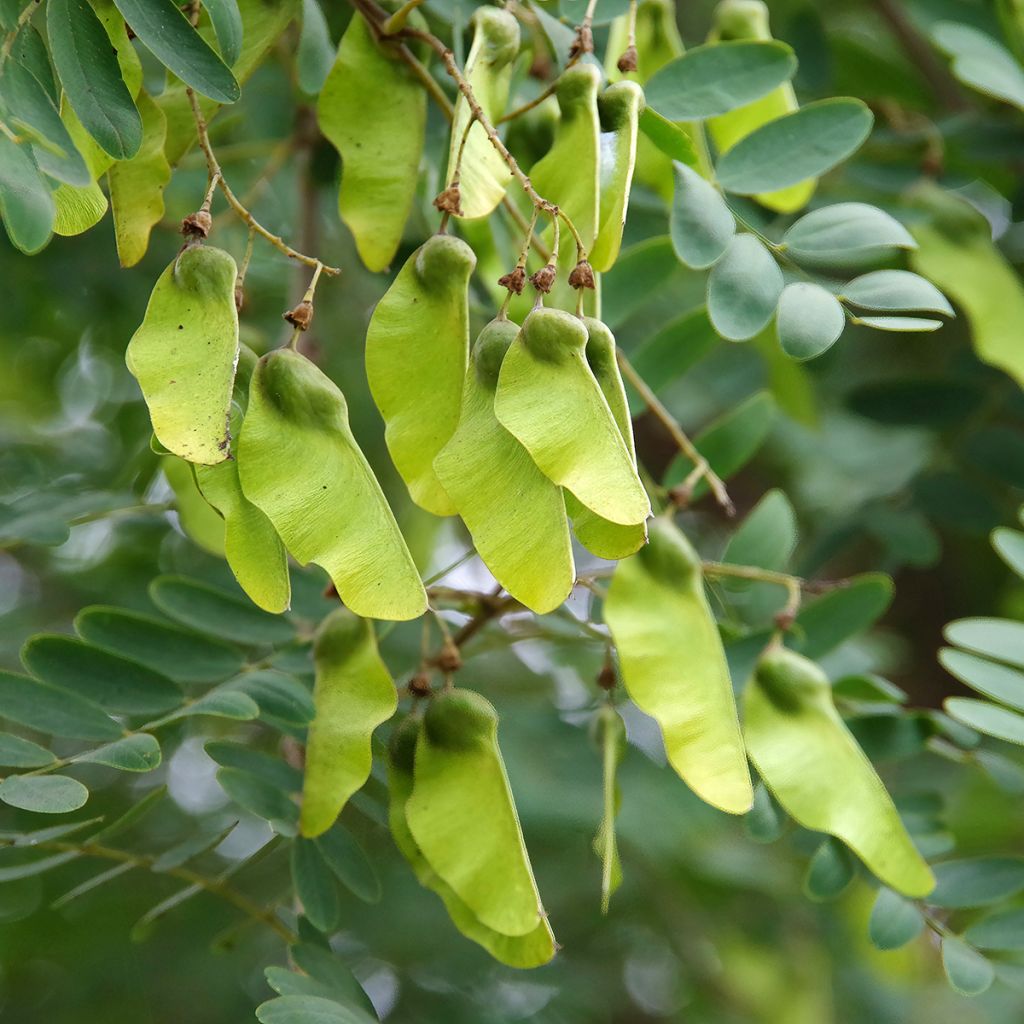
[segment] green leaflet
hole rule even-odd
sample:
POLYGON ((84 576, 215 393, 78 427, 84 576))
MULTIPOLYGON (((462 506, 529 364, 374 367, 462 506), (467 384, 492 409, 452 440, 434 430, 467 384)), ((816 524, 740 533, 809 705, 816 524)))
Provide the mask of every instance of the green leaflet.
POLYGON ((176 509, 180 526, 184 533, 201 548, 219 558, 225 557, 225 525, 223 519, 204 497, 197 484, 197 479, 192 464, 174 455, 167 455, 160 458, 161 468, 174 494, 176 509))
POLYGON ((436 515, 453 515, 456 509, 436 478, 432 461, 456 430, 469 350, 468 282, 477 260, 467 244, 451 235, 433 235, 411 255, 372 314, 366 337, 366 370, 372 396, 386 423, 385 438, 392 458, 416 503, 436 515))
POLYGON ((11 243, 22 252, 31 255, 41 250, 50 240, 55 217, 55 206, 51 193, 28 152, 5 135, 0 135, 0 215, 11 243))
POLYGON ((913 232, 918 247, 911 254, 912 267, 952 297, 963 311, 969 323, 972 344, 979 359, 1004 371, 1024 387, 1024 351, 1019 342, 1019 326, 1024 318, 1024 290, 1016 273, 992 240, 990 227, 984 216, 962 201, 936 191, 929 197, 935 204, 933 223, 916 226, 913 232))
POLYGON ((498 420, 525 446, 538 466, 551 480, 569 490, 580 502, 603 518, 622 525, 641 525, 650 513, 650 505, 621 432, 584 355, 588 332, 582 321, 564 311, 540 307, 531 312, 504 359, 498 379, 495 408, 498 420))
MULTIPOLYGON (((598 114, 597 97, 602 75, 597 67, 588 63, 579 63, 562 74, 556 94, 561 115, 552 147, 531 169, 530 178, 537 191, 546 199, 558 205, 574 223, 588 252, 594 246, 600 218, 600 124, 598 114)), ((575 261, 575 250, 570 237, 563 231, 562 263, 575 261)))
POLYGON ((473 691, 460 689, 433 697, 416 741, 413 790, 404 807, 410 833, 429 865, 469 908, 484 926, 506 936, 528 936, 545 920, 497 740, 497 714, 489 701, 473 691))
POLYGON ((685 537, 668 518, 658 518, 652 524, 649 545, 617 566, 605 601, 604 616, 616 646, 624 685, 632 700, 659 723, 670 765, 700 798, 728 813, 741 814, 751 809, 753 796, 730 678, 720 635, 705 594, 700 559, 685 537))
POLYGON ((108 170, 108 176, 117 250, 121 267, 131 267, 138 263, 146 253, 152 228, 160 221, 164 213, 163 192, 172 175, 164 151, 167 127, 165 114, 146 93, 141 92, 136 103, 142 118, 143 134, 141 146, 134 158, 113 163, 108 170))
MULTIPOLYGON (((481 125, 475 121, 466 136, 470 115, 469 105, 460 91, 456 102, 452 125, 446 181, 451 183, 458 165, 460 194, 461 216, 471 219, 486 216, 501 202, 512 176, 500 154, 495 150, 481 125)), ((520 31, 518 22, 512 14, 500 8, 480 6, 473 15, 474 35, 464 72, 482 109, 492 124, 503 114, 507 103, 513 64, 520 47, 520 31)))
POLYGON ((324 620, 317 634, 314 650, 316 673, 314 696, 316 712, 308 733, 300 824, 302 836, 313 837, 326 832, 333 824, 351 795, 363 786, 369 776, 372 761, 371 738, 374 729, 393 715, 397 707, 396 689, 389 672, 379 655, 372 625, 345 609, 338 609, 324 620))
POLYGON ((220 249, 194 244, 184 249, 162 274, 152 292, 143 321, 129 343, 125 359, 129 369, 137 379, 150 412, 154 433, 166 449, 191 462, 212 465, 228 457, 228 414, 239 347, 237 314, 234 293, 237 269, 232 256, 220 249))
POLYGON ((245 495, 268 516, 288 549, 300 563, 316 562, 330 574, 343 601, 359 616, 387 619, 411 619, 426 610, 426 595, 411 556, 378 483, 350 430, 346 400, 337 386, 302 355, 285 348, 261 357, 251 382, 248 408, 238 443, 239 475, 245 495))
POLYGON ((268 612, 281 613, 290 608, 291 592, 286 551, 270 519, 245 496, 240 485, 238 463, 234 458, 215 466, 195 466, 195 478, 202 496, 222 517, 223 553, 239 585, 255 604, 268 612))
POLYGON ((761 656, 745 695, 744 736, 751 759, 765 783, 784 809, 803 827, 836 836, 850 847, 882 882, 905 895, 920 898, 931 891, 935 883, 932 872, 914 846, 882 782, 835 709, 828 679, 815 663, 782 647, 771 647, 761 656))
POLYGON ((596 271, 609 271, 617 258, 621 243, 636 160, 639 115, 644 105, 643 91, 636 83, 624 81, 608 87, 597 99, 601 130, 599 150, 599 211, 597 240, 590 254, 590 262, 596 271))
POLYGON ((499 367, 519 328, 509 320, 494 320, 484 328, 474 345, 466 374, 458 428, 433 462, 437 476, 470 531, 477 551, 497 580, 515 598, 540 615, 555 609, 568 597, 576 577, 562 490, 537 468, 526 449, 499 422, 493 409, 499 367))
MULTIPOLYGON (((587 362, 606 401, 635 467, 636 460, 632 424, 626 394, 617 364, 615 339, 608 327, 598 320, 588 317, 583 320, 589 334, 585 352, 587 362)), ((578 540, 592 553, 606 559, 622 559, 634 553, 647 541, 647 522, 631 525, 621 525, 604 519, 583 505, 570 493, 566 493, 565 504, 573 522, 573 530, 578 540)))
POLYGON ((480 945, 499 961, 513 967, 527 969, 539 966, 551 960, 555 951, 554 937, 545 917, 534 930, 523 936, 506 936, 484 926, 470 909, 428 864, 409 829, 405 808, 414 786, 414 754, 420 723, 411 717, 405 719, 393 734, 389 751, 388 785, 389 789, 389 825, 397 847, 410 865, 421 885, 431 890, 441 898, 454 925, 463 935, 480 945))
POLYGON ((343 166, 339 199, 339 214, 352 233, 361 259, 371 271, 384 271, 396 253, 414 197, 426 123, 426 93, 404 63, 384 52, 375 42, 364 18, 353 16, 341 40, 337 57, 318 98, 317 113, 322 132, 341 154, 343 166))
MULTIPOLYGON (((708 131, 720 155, 761 126, 799 108, 792 83, 786 82, 766 95, 745 106, 707 121, 708 131)), ((722 0, 715 12, 716 23, 709 40, 771 40, 768 7, 759 0, 722 0)), ((818 186, 815 178, 779 190, 754 196, 760 204, 781 213, 792 213, 805 206, 818 186)))

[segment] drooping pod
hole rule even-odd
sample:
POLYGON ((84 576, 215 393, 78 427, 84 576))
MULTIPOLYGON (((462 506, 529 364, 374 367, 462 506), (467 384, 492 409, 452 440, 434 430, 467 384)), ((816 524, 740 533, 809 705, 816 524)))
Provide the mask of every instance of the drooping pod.
POLYGON ((426 610, 426 595, 416 567, 378 483, 350 430, 346 399, 334 383, 302 355, 286 348, 262 356, 253 375, 248 406, 238 442, 239 475, 244 495, 267 515, 290 553, 301 563, 316 562, 329 573, 343 602, 361 617, 400 620, 418 617, 426 610))
POLYGON ((619 253, 628 206, 637 152, 639 115, 644 105, 643 91, 635 82, 623 81, 606 88, 597 100, 600 120, 599 211, 597 238, 589 257, 593 268, 599 272, 611 269, 619 253))
POLYGON ((432 698, 416 741, 413 790, 405 804, 405 816, 414 841, 433 871, 450 887, 485 927, 507 936, 527 936, 546 921, 497 741, 497 715, 492 705, 478 693, 460 688, 432 698))
MULTIPOLYGON (((480 123, 476 121, 466 134, 471 111, 461 91, 456 101, 453 119, 446 181, 451 182, 458 166, 461 212, 460 217, 475 218, 486 216, 501 202, 512 176, 505 162, 492 145, 480 123)), ((507 103, 513 63, 519 51, 520 33, 518 20, 510 13, 498 7, 481 6, 473 14, 474 38, 465 65, 464 73, 480 106, 493 125, 503 113, 507 103)))
POLYGON ((495 398, 495 412, 499 422, 519 440, 545 475, 572 493, 580 502, 606 520, 623 525, 642 524, 650 513, 650 504, 617 423, 583 354, 589 336, 583 321, 563 311, 540 307, 531 312, 502 362, 495 398))
MULTIPOLYGON (((792 84, 787 81, 759 99, 737 109, 710 119, 707 123, 708 131, 721 155, 742 139, 765 124, 799 108, 792 84)), ((762 0, 721 0, 715 11, 715 24, 708 41, 753 40, 772 40, 768 8, 762 0)), ((761 204, 781 213, 791 213, 805 206, 816 189, 816 179, 809 179, 781 190, 754 196, 761 204)))
POLYGON ((234 259, 223 250, 203 245, 187 246, 161 275, 153 289, 143 321, 127 345, 126 364, 139 383, 150 412, 154 433, 167 450, 193 463, 212 465, 225 461, 229 453, 228 420, 239 345, 237 314, 234 293, 237 270, 234 259))
POLYGON ((835 708, 828 678, 814 662, 781 646, 771 646, 760 658, 745 693, 744 734, 748 753, 768 789, 792 818, 805 828, 831 834, 850 847, 882 882, 909 897, 924 897, 936 884, 932 872, 913 844, 884 785, 835 708))
MULTIPOLYGON (((615 421, 635 468, 636 460, 633 430, 625 389, 618 368, 615 339, 605 323, 587 316, 583 321, 588 333, 585 356, 615 421)), ((622 559, 636 552, 647 540, 647 522, 631 525, 621 525, 604 519, 581 504, 571 493, 566 493, 566 507, 572 519, 574 533, 581 544, 594 554, 607 559, 622 559)))
POLYGON ((371 394, 387 425, 385 435, 390 454, 415 503, 437 515, 450 515, 457 511, 435 476, 433 460, 456 430, 469 350, 468 282, 477 261, 468 245, 454 236, 437 234, 429 239, 412 254, 374 310, 366 336, 366 367, 371 394))
POLYGON ((617 780, 617 769, 625 754, 627 746, 625 725, 617 710, 609 703, 600 708, 595 718, 595 738, 601 753, 602 764, 603 813, 599 828, 594 840, 594 849, 602 863, 601 908, 604 914, 608 913, 611 897, 622 882, 622 871, 616 836, 616 818, 619 810, 620 796, 617 780))
POLYGON ((406 805, 413 792, 415 751, 419 732, 422 727, 420 721, 410 716, 394 730, 389 747, 388 781, 389 795, 389 825, 397 847, 412 869, 420 884, 440 897, 455 927, 466 937, 482 946, 497 960, 509 966, 522 969, 537 967, 551 960, 555 951, 554 938, 546 918, 542 919, 534 930, 522 936, 504 935, 483 925, 471 909, 432 868, 417 845, 406 819, 406 805))
POLYGON ((706 598, 700 560, 688 541, 669 519, 659 518, 652 523, 649 544, 635 555, 618 563, 603 608, 618 654, 623 682, 632 700, 660 725, 669 763, 699 797, 727 813, 742 814, 751 807, 753 795, 729 672, 718 629, 706 598))
POLYGON ((375 40, 365 18, 353 16, 342 38, 336 58, 318 99, 317 116, 322 133, 339 151, 343 163, 338 202, 340 217, 352 233, 362 262, 372 271, 384 271, 396 253, 413 202, 426 125, 426 93, 404 62, 375 40))
POLYGON ((474 344, 466 374, 458 428, 433 462, 438 478, 469 530, 478 553, 498 581, 515 598, 540 615, 554 609, 566 599, 576 578, 562 489, 541 472, 520 442, 500 424, 494 412, 495 392, 502 360, 520 330, 512 321, 499 319, 487 324, 474 344))
POLYGON ((372 624, 354 615, 346 609, 338 609, 325 619, 318 630, 314 646, 315 678, 314 698, 315 716, 309 728, 306 750, 300 828, 303 835, 309 837, 320 835, 331 827, 350 797, 365 784, 372 768, 371 738, 375 729, 394 714, 397 706, 397 692, 389 671, 379 655, 372 624))

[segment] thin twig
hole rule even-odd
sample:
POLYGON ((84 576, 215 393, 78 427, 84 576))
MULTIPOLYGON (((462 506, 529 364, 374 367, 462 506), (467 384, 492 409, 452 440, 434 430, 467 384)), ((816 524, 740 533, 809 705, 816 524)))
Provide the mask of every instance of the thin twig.
POLYGON ((701 478, 705 479, 716 500, 730 518, 735 516, 735 507, 722 480, 714 471, 707 460, 698 450, 677 421, 634 367, 620 348, 617 352, 618 361, 623 374, 640 395, 650 411, 664 426, 682 453, 694 464, 695 472, 700 471, 694 481, 687 480, 691 487, 701 478))
POLYGON ((191 88, 186 90, 192 108, 196 126, 199 145, 206 157, 208 169, 212 179, 217 178, 217 184, 228 203, 237 214, 249 227, 277 249, 290 258, 313 268, 322 267, 323 273, 333 276, 340 274, 340 269, 322 263, 318 258, 301 253, 290 246, 279 236, 265 228, 235 195, 225 180, 221 167, 210 143, 207 125, 194 92, 191 88))

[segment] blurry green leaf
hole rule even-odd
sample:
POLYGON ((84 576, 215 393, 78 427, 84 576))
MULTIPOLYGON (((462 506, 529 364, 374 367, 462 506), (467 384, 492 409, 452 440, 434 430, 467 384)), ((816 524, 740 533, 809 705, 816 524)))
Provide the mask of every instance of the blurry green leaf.
POLYGON ((707 287, 707 307, 710 320, 720 335, 729 340, 742 341, 752 338, 768 323, 774 314, 783 288, 783 276, 775 260, 763 244, 753 234, 743 233, 732 238, 724 254, 711 270, 707 287))
POLYGON ((846 320, 842 306, 834 295, 821 286, 811 282, 792 282, 783 289, 778 303, 777 326, 778 337, 782 348, 791 358, 802 361, 815 358, 829 349, 839 338, 845 328, 846 320))
POLYGON ((347 829, 338 822, 333 827, 316 838, 315 843, 322 858, 340 882, 362 901, 371 904, 378 903, 381 898, 381 883, 375 868, 363 849, 347 829))
POLYGON ((226 684, 230 688, 239 690, 253 699, 260 708, 261 715, 298 727, 304 727, 312 721, 315 714, 313 700, 308 689, 301 683, 285 673, 272 670, 260 670, 244 674, 226 684))
POLYGON ((764 784, 760 781, 754 786, 752 807, 745 817, 744 822, 747 833, 755 843, 772 843, 780 837, 785 829, 786 819, 785 814, 764 784))
POLYGON ((796 68, 796 60, 790 47, 780 42, 743 40, 698 46, 665 65, 645 84, 647 103, 670 121, 688 121, 702 119, 725 113, 756 100, 791 78, 796 68))
POLYGON ((112 740, 121 736, 122 728, 97 705, 71 692, 28 677, 0 670, 0 716, 23 725, 52 735, 87 740, 112 740))
POLYGON ((276 785, 266 781, 262 778, 236 768, 222 768, 217 771, 217 780, 232 799, 246 810, 270 822, 277 831, 285 835, 294 835, 298 821, 299 809, 297 804, 276 785))
POLYGON ((0 800, 14 807, 39 813, 66 813, 79 809, 88 801, 89 790, 78 781, 64 776, 56 775, 26 776, 10 775, 0 783, 0 800))
POLYGON ((680 269, 669 236, 662 236, 644 240, 622 250, 614 267, 602 277, 602 318, 610 329, 614 329, 647 303, 680 269))
MULTIPOLYGON (((201 0, 209 15, 224 62, 230 67, 236 63, 241 53, 244 28, 241 14, 239 10, 237 0, 201 0)), ((299 53, 300 57, 304 53, 300 44, 299 53)))
POLYGON ((937 46, 952 58, 952 71, 960 81, 984 94, 1011 103, 1024 111, 1024 71, 1011 53, 999 41, 969 25, 948 21, 940 21, 932 26, 931 34, 937 46))
POLYGON ((956 620, 947 624, 944 629, 945 639, 950 643, 968 650, 1024 669, 1024 623, 998 618, 976 617, 956 620))
POLYGON ((952 909, 987 906, 1010 897, 1024 890, 1024 857, 978 857, 969 859, 950 861, 935 865, 936 887, 926 900, 930 905, 952 909))
POLYGON ((855 322, 861 325, 880 330, 899 333, 930 332, 937 330, 943 326, 943 321, 928 318, 893 316, 858 316, 855 322))
POLYGON ((695 170, 699 170, 700 162, 691 135, 682 127, 663 117, 652 108, 648 106, 641 111, 638 124, 641 132, 659 151, 675 161, 695 170))
POLYGON ((964 996, 974 996, 979 995, 988 989, 994 980, 995 974, 993 965, 975 950, 957 938, 950 936, 944 936, 941 942, 943 967, 950 985, 955 991, 964 996))
POLYGON ((954 312, 948 301, 932 283, 918 275, 904 270, 881 270, 868 273, 856 278, 842 287, 842 295, 845 300, 859 307, 876 310, 917 310, 953 316, 954 312))
POLYGON ((717 178, 726 191, 746 195, 778 190, 821 175, 843 161, 859 148, 871 131, 873 116, 863 101, 850 98, 834 98, 815 102, 766 124, 740 140, 718 159, 717 178))
POLYGON ((1006 951, 1015 951, 1024 950, 1024 909, 1012 909, 997 912, 989 915, 976 922, 966 929, 963 938, 971 945, 980 949, 1006 951))
POLYGON ((297 793, 301 791, 302 779, 301 772, 287 763, 280 757, 255 749, 245 744, 227 741, 211 741, 206 744, 205 751, 218 764, 224 767, 237 769, 256 776, 287 793, 297 793))
POLYGON ((302 26, 296 56, 296 72, 300 89, 309 95, 317 95, 321 90, 334 62, 335 54, 335 47, 331 39, 328 25, 318 0, 303 0, 302 26))
POLYGON ((285 618, 267 613, 246 602, 201 582, 182 577, 162 576, 153 581, 149 588, 150 595, 158 608, 173 619, 198 631, 228 640, 250 645, 263 645, 284 643, 294 638, 294 628, 285 618))
POLYGON ((837 698, 853 702, 903 704, 909 699, 907 693, 887 680, 879 676, 870 674, 845 675, 833 684, 833 694, 837 698))
POLYGON ((142 139, 142 121, 131 94, 123 79, 116 52, 101 22, 87 0, 53 0, 47 4, 47 28, 51 55, 66 96, 83 126, 104 151, 117 160, 129 159, 138 152, 142 139))
POLYGON ((0 736, 0 765, 18 768, 34 768, 46 766, 55 762, 56 758, 50 751, 31 741, 10 733, 2 732, 0 736))
MULTIPOLYGON (((0 866, 0 883, 7 883, 41 874, 74 860, 81 855, 79 851, 74 850, 11 865, 0 866)), ((0 783, 0 791, 4 787, 0 783)))
POLYGON ((263 1024, 367 1024, 374 1019, 362 1012, 322 997, 309 995, 289 995, 264 1003, 256 1009, 256 1018, 263 1024))
POLYGON ((966 652, 944 647, 938 654, 938 659, 945 669, 966 685, 987 697, 1019 711, 1024 711, 1024 672, 997 663, 966 652))
POLYGON ((872 908, 869 923, 869 934, 872 945, 881 950, 892 950, 900 948, 915 939, 925 927, 925 921, 920 911, 913 902, 886 887, 881 887, 872 908))
POLYGON ((849 202, 822 207, 805 215, 787 230, 783 238, 783 251, 799 262, 814 265, 822 264, 841 267, 871 259, 880 259, 900 249, 913 249, 917 247, 914 239, 903 225, 888 214, 876 207, 861 203, 849 202))
POLYGON ((319 931, 328 934, 336 929, 340 922, 341 908, 334 876, 321 854, 315 842, 298 836, 293 842, 291 852, 291 873, 297 897, 307 918, 319 931))
POLYGON ((104 843, 128 831, 159 805, 167 794, 166 786, 161 785, 151 789, 135 802, 122 814, 91 837, 91 841, 97 843, 104 843))
POLYGON ((6 135, 0 134, 0 215, 12 244, 25 254, 33 254, 41 250, 51 237, 56 211, 51 193, 25 149, 9 139, 6 135))
POLYGON ((1017 796, 1024 795, 1024 766, 1016 761, 990 750, 978 749, 971 752, 974 760, 1004 792, 1017 796))
POLYGON ((163 851, 153 862, 149 870, 156 872, 165 872, 181 866, 198 856, 217 848, 237 826, 237 821, 212 835, 200 834, 189 838, 163 851))
MULTIPOLYGON (((783 491, 773 488, 760 499, 731 538, 722 557, 723 562, 778 571, 785 568, 798 540, 795 511, 783 491)), ((748 581, 723 576, 722 585, 729 589, 741 589, 750 585, 748 581)))
POLYGON ((1024 578, 1024 533, 1006 528, 997 528, 993 533, 991 538, 993 547, 1003 560, 1018 575, 1024 578))
POLYGON ((332 950, 307 942, 301 942, 290 949, 291 958, 298 968, 327 988, 332 991, 333 997, 355 1011, 361 1009, 371 1014, 374 1021, 378 1018, 372 1004, 365 992, 350 970, 332 950))
POLYGON ((82 610, 75 619, 75 629, 83 639, 94 645, 120 654, 151 669, 167 672, 175 679, 185 682, 214 682, 235 674, 243 667, 242 655, 234 648, 208 637, 133 611, 103 606, 91 606, 82 610))
POLYGON ((134 33, 159 61, 186 84, 205 96, 220 103, 233 103, 240 98, 240 89, 237 81, 228 66, 195 30, 173 0, 113 0, 134 33))
POLYGON ((872 625, 889 607, 893 594, 893 581, 883 574, 871 573, 855 577, 845 586, 833 590, 805 605, 795 621, 804 635, 800 653, 813 660, 821 658, 846 640, 872 625))
POLYGON ((44 682, 79 694, 108 711, 136 715, 155 716, 178 706, 185 699, 182 690, 167 677, 151 669, 72 637, 42 634, 30 638, 21 650, 21 659, 27 669, 44 682))
POLYGON ((693 169, 679 162, 673 162, 675 187, 670 216, 670 232, 675 253, 684 265, 697 269, 703 269, 716 263, 727 250, 736 230, 735 218, 717 189, 693 169))
POLYGON ((122 739, 77 756, 73 759, 75 763, 94 763, 129 772, 150 772, 160 765, 162 757, 160 745, 156 739, 147 733, 139 733, 122 739))
POLYGON ((130 862, 117 864, 113 867, 89 878, 65 893, 50 904, 50 909, 57 911, 80 897, 134 869, 136 865, 130 862))
POLYGON ((825 839, 812 856, 803 880, 803 890, 809 899, 818 902, 828 902, 836 899, 846 891, 856 876, 856 862, 844 845, 830 837, 825 839))
POLYGON ((985 701, 969 698, 950 697, 945 700, 943 705, 947 713, 957 721, 995 738, 1020 745, 1024 745, 1024 716, 1012 711, 1001 708, 985 701))

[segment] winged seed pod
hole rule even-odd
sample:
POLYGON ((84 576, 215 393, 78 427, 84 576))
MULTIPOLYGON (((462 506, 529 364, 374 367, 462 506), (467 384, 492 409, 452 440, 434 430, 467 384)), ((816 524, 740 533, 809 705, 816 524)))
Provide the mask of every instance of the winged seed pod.
POLYGON ((494 407, 498 420, 525 446, 540 469, 554 482, 568 489, 581 503, 609 521, 623 525, 642 524, 650 513, 650 505, 616 421, 584 356, 588 333, 582 321, 564 311, 540 307, 531 312, 501 364, 494 407))
MULTIPOLYGON (((737 109, 707 120, 707 128, 720 156, 759 127, 799 108, 791 82, 787 81, 759 99, 737 109)), ((768 7, 760 0, 721 0, 715 11, 715 24, 708 41, 751 40, 771 40, 768 7)), ((805 206, 816 189, 817 179, 810 179, 774 192, 754 196, 760 204, 778 212, 791 214, 805 206)))
POLYGON ((634 169, 636 161, 639 117, 644 105, 643 91, 635 82, 623 81, 606 88, 597 99, 601 130, 599 152, 599 210, 597 238, 589 257, 593 268, 598 271, 607 271, 612 267, 619 253, 629 200, 634 169))
MULTIPOLYGON (((593 318, 587 317, 583 321, 588 333, 585 355, 589 366, 607 403, 635 467, 636 461, 632 424, 624 386, 618 368, 615 339, 606 325, 593 318)), ((622 525, 605 520, 584 506, 570 493, 566 493, 565 504, 573 523, 573 531, 581 544, 594 554, 602 558, 619 560, 636 552, 647 540, 647 522, 633 525, 622 525)))
POLYGON ((524 936, 536 931, 544 916, 497 740, 497 715, 492 705, 478 693, 460 688, 432 698, 416 742, 413 791, 404 808, 412 838, 431 867, 468 907, 485 927, 507 936, 524 936))
POLYGON ((306 750, 300 828, 303 836, 314 837, 327 831, 334 823, 350 797, 366 783, 372 765, 371 738, 374 730, 393 715, 397 707, 397 692, 389 671, 379 655, 372 624, 354 615, 346 609, 338 609, 325 619, 318 630, 314 646, 315 678, 314 696, 315 716, 309 728, 306 750))
POLYGON ((835 836, 852 849, 882 882, 909 897, 924 897, 936 885, 932 872, 912 842, 884 785, 836 710, 828 678, 814 662, 777 644, 763 653, 745 693, 744 734, 748 753, 768 789, 792 818, 803 827, 835 836))
POLYGON ((128 344, 125 363, 140 385, 150 413, 154 433, 165 448, 190 462, 211 465, 224 461, 229 455, 228 419, 239 347, 238 322, 233 293, 237 271, 234 259, 223 250, 202 245, 187 246, 161 275, 153 289, 143 321, 128 344))
POLYGON ((465 380, 459 424, 454 434, 433 462, 437 476, 471 533, 476 550, 497 580, 512 596, 540 615, 555 609, 568 597, 576 576, 562 490, 539 470, 525 448, 499 423, 494 410, 495 393, 501 361, 520 330, 512 321, 497 319, 485 327, 474 344, 465 380))
POLYGON ((453 235, 433 235, 411 255, 373 312, 366 336, 366 367, 371 394, 386 423, 385 436, 389 452, 415 503, 437 515, 451 515, 457 510, 435 476, 433 460, 452 435, 458 423, 469 348, 468 282, 477 262, 471 248, 453 235))
POLYGON ((302 355, 289 349, 280 349, 261 357, 253 376, 248 407, 238 443, 239 474, 244 494, 268 516, 291 554, 301 563, 316 562, 329 573, 343 602, 356 614, 368 618, 404 620, 419 617, 426 609, 426 595, 416 567, 373 472, 350 431, 346 399, 334 383, 302 355))
MULTIPOLYGON (((483 217, 492 212, 501 201, 512 178, 511 172, 488 138, 481 124, 477 122, 466 132, 471 112, 465 96, 460 92, 456 101, 452 125, 446 181, 451 182, 458 170, 461 211, 458 216, 469 218, 483 217)), ((481 108, 493 124, 505 112, 514 61, 519 51, 520 33, 518 21, 511 13, 496 7, 481 6, 473 14, 474 35, 464 73, 481 108)))
POLYGON ((410 715, 394 730, 389 747, 388 785, 389 793, 389 824, 396 846, 410 865, 420 884, 440 897, 455 927, 466 937, 480 945, 496 959, 509 966, 522 969, 537 967, 552 960, 555 950, 554 936, 545 916, 529 934, 518 936, 507 936, 484 926, 469 907, 431 867, 416 844, 406 819, 406 805, 413 791, 415 750, 419 731, 422 727, 420 721, 410 715))
POLYGON ((682 533, 665 517, 652 522, 649 544, 635 555, 618 563, 604 605, 604 615, 618 653, 623 683, 632 700, 659 724, 670 765, 700 798, 727 813, 742 814, 751 808, 753 795, 728 667, 718 629, 706 599, 700 559, 682 533))
POLYGON ((362 262, 372 271, 384 271, 395 255, 413 202, 424 141, 427 96, 405 63, 377 44, 364 17, 352 17, 342 38, 337 56, 318 98, 317 115, 321 131, 340 153, 343 165, 338 201, 339 215, 352 233, 362 262))

